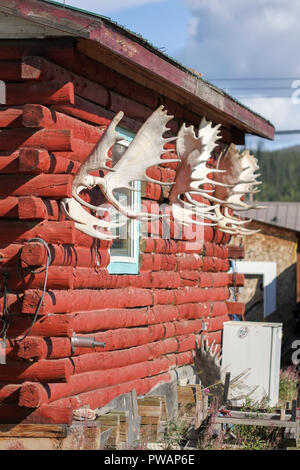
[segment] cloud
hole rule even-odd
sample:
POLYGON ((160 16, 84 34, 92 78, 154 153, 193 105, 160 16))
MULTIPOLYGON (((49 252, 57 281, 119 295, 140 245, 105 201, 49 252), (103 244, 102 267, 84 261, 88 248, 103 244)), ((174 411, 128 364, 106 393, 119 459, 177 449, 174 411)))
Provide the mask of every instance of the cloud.
POLYGON ((123 10, 128 8, 141 6, 145 4, 158 3, 164 0, 88 0, 83 3, 82 0, 66 0, 65 4, 79 8, 83 8, 89 11, 99 14, 109 14, 113 12, 123 10))
POLYGON ((300 104, 293 103, 292 98, 272 98, 268 99, 263 97, 259 98, 250 99, 244 99, 243 102, 245 105, 255 110, 273 123, 277 131, 284 130, 292 130, 299 129, 300 104))
MULTIPOLYGON (((293 98, 268 98, 263 97, 251 99, 244 99, 243 103, 250 108, 254 110, 272 122, 276 131, 293 130, 299 130, 300 128, 299 123, 300 111, 299 88, 297 91, 298 95, 293 98)), ((281 135, 275 135, 275 139, 274 142, 264 140, 263 144, 264 148, 272 150, 278 148, 287 147, 300 144, 300 134, 285 134, 281 135)), ((246 140, 247 147, 255 148, 261 139, 249 136, 246 140)))
MULTIPOLYGON (((300 120, 300 104, 294 104, 292 100, 292 79, 300 79, 300 58, 299 54, 300 34, 299 22, 300 14, 300 4, 299 0, 219 0, 185 0, 185 5, 189 9, 191 17, 188 32, 188 37, 184 49, 177 53, 178 60, 202 73, 204 77, 212 81, 221 88, 228 90, 229 94, 236 97, 252 109, 270 120, 278 130, 298 129, 300 120), (228 81, 216 80, 225 78, 243 78, 243 81, 228 81), (277 81, 265 78, 283 77, 290 79, 277 81), (245 79, 263 77, 262 80, 246 81, 245 79), (248 87, 245 91, 233 89, 248 87), (255 88, 251 92, 249 88, 255 88)), ((300 93, 297 94, 299 102, 300 93)))
POLYGON ((300 76, 299 46, 300 36, 299 20, 300 14, 300 2, 296 0, 254 0, 191 0, 184 0, 191 13, 191 19, 187 44, 181 55, 191 67, 196 68, 206 76, 213 77, 251 76, 255 75, 264 76, 295 74, 300 76))

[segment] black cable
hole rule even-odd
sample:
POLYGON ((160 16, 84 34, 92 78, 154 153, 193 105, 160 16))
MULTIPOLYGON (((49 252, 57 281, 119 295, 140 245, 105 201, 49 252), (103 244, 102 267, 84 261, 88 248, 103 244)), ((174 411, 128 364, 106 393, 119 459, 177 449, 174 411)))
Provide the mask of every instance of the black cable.
MULTIPOLYGON (((3 327, 0 334, 4 332, 3 339, 14 340, 17 342, 23 341, 30 333, 36 321, 45 296, 47 285, 48 274, 48 270, 52 260, 50 249, 47 243, 43 239, 39 238, 31 238, 27 243, 35 242, 39 242, 43 244, 47 251, 47 255, 46 266, 38 270, 34 270, 28 269, 33 274, 41 273, 45 271, 45 276, 42 294, 38 304, 31 324, 28 330, 21 338, 15 337, 6 337, 6 333, 9 326, 8 314, 7 305, 7 293, 8 295, 7 280, 3 280, 4 284, 4 302, 2 322, 4 323, 3 327)), ((22 277, 22 274, 20 268, 20 259, 23 247, 18 251, 17 262, 17 268, 19 276, 22 277)))
POLYGON ((2 278, 4 286, 4 295, 3 312, 3 316, 0 320, 3 325, 0 334, 5 342, 6 339, 6 334, 9 327, 9 320, 8 318, 9 314, 7 306, 8 283, 9 275, 6 271, 2 274, 2 278))

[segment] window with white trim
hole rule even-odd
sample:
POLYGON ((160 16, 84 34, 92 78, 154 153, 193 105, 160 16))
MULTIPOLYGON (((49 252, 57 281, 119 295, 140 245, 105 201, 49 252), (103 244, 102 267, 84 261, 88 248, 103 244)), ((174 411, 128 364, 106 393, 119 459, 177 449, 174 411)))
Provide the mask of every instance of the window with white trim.
MULTIPOLYGON (((139 274, 139 244, 140 222, 133 219, 128 219, 127 223, 116 229, 115 233, 119 237, 113 243, 110 252, 111 259, 108 268, 110 274, 139 274)), ((133 188, 138 191, 130 191, 126 189, 122 189, 113 192, 115 196, 123 206, 128 206, 135 211, 140 211, 141 201, 140 182, 136 181, 131 183, 133 188)), ((134 134, 121 128, 117 128, 118 133, 123 137, 123 140, 115 144, 112 150, 112 165, 116 164, 123 154, 134 137, 134 134)), ((110 212, 116 222, 124 217, 112 207, 110 212)))

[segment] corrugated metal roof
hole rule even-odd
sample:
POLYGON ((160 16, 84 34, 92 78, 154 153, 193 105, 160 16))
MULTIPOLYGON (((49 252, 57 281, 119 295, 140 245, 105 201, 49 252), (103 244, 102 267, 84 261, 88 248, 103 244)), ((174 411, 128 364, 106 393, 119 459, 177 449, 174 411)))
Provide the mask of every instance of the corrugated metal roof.
POLYGON ((243 212, 239 213, 241 216, 252 219, 256 221, 262 222, 268 224, 281 227, 300 232, 300 202, 257 202, 256 204, 265 208, 263 209, 253 209, 243 212))

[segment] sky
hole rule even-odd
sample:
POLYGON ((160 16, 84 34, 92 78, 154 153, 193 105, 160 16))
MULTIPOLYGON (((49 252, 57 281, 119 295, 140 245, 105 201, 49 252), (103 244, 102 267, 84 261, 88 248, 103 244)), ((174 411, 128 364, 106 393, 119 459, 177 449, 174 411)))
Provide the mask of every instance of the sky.
MULTIPOLYGON (((223 89, 243 103, 272 122, 277 130, 300 130, 300 59, 299 55, 300 35, 299 21, 300 15, 300 0, 145 0, 70 0, 62 1, 63 3, 104 15, 133 31, 140 34, 159 49, 188 67, 192 68, 203 74, 203 77, 223 89)), ((277 148, 300 144, 300 132, 299 134, 276 136, 275 141, 260 140, 260 145, 267 149, 277 148)), ((258 138, 247 138, 247 147, 256 147, 258 138)))

